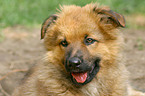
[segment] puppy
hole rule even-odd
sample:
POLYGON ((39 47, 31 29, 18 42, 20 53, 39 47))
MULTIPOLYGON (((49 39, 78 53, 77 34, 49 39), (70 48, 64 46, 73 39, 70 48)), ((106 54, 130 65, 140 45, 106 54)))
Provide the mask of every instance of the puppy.
POLYGON ((123 16, 111 10, 107 7, 100 6, 96 4, 88 4, 87 6, 81 7, 73 5, 69 6, 62 6, 60 12, 51 16, 45 20, 42 26, 41 33, 41 39, 44 39, 44 45, 47 51, 47 52, 43 60, 38 64, 31 68, 24 80, 22 85, 17 88, 12 96, 144 96, 144 94, 133 90, 128 86, 128 73, 125 67, 124 59, 122 57, 122 49, 123 39, 121 33, 118 28, 125 27, 125 21, 123 16))

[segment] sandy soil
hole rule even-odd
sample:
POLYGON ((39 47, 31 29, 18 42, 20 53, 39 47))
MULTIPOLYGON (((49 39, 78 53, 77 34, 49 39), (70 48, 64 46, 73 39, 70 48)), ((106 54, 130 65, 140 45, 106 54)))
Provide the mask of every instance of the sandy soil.
MULTIPOLYGON (((29 68, 39 60, 40 60, 44 53, 45 53, 45 49, 44 51, 42 40, 40 40, 40 28, 33 29, 27 28, 21 26, 17 26, 15 27, 11 27, 7 28, 2 31, 4 33, 5 37, 4 42, 3 40, 0 44, 0 91, 0 96, 9 96, 9 94, 11 94, 15 87, 18 86, 19 82, 22 78, 26 72, 22 70, 26 70, 29 68), (4 78, 1 77, 5 75, 10 72, 11 73, 4 78), (14 70, 20 71, 18 72, 12 71, 14 70)), ((145 92, 145 34, 145 30, 137 30, 125 29, 125 31, 123 33, 125 38, 125 42, 126 44, 124 53, 125 53, 127 60, 127 65, 126 63, 127 68, 130 72, 130 82, 133 87, 138 90, 143 91, 145 92)))

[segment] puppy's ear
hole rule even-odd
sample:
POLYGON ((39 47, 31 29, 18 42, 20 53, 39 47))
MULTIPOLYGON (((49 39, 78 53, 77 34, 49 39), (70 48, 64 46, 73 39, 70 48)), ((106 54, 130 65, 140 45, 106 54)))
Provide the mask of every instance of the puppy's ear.
POLYGON ((107 9, 102 9, 94 8, 94 10, 100 17, 100 22, 104 24, 109 24, 107 25, 111 24, 115 26, 113 27, 125 27, 125 21, 124 16, 121 15, 117 13, 112 11, 113 10, 107 9))
POLYGON ((57 15, 52 15, 49 17, 43 22, 41 30, 41 39, 43 39, 46 33, 47 29, 48 27, 49 29, 49 26, 53 23, 54 23, 57 18, 57 15))

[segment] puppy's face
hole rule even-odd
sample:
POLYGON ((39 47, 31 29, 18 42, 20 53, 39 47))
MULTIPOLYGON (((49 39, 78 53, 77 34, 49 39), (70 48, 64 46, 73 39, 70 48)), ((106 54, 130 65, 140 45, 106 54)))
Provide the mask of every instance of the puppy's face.
POLYGON ((61 59, 62 63, 62 64, 67 72, 70 73, 71 79, 75 85, 83 85, 89 83, 96 75, 99 71, 101 67, 101 66, 105 66, 104 62, 111 60, 113 55, 111 55, 116 53, 117 49, 113 48, 116 46, 115 40, 117 40, 117 36, 116 29, 119 27, 124 27, 125 25, 124 19, 123 16, 108 9, 102 8, 98 8, 98 6, 90 4, 91 5, 86 5, 85 7, 69 6, 64 6, 61 12, 57 15, 53 15, 44 21, 41 32, 41 38, 43 39, 45 35, 45 47, 46 47, 48 51, 52 51, 56 53, 56 57, 57 59, 61 59))
POLYGON ((63 50, 65 55, 63 61, 64 59, 63 65, 64 63, 65 68, 70 74, 71 78, 73 82, 74 83, 78 85, 83 85, 91 81, 97 73, 98 72, 100 67, 99 68, 99 63, 101 59, 100 55, 99 54, 96 50, 96 54, 93 53, 94 50, 95 52, 95 47, 97 47, 99 43, 99 41, 95 38, 92 37, 87 34, 81 34, 83 35, 79 37, 75 36, 72 37, 74 37, 71 41, 71 39, 66 37, 62 42, 61 40, 60 46, 64 48, 62 48, 63 50))

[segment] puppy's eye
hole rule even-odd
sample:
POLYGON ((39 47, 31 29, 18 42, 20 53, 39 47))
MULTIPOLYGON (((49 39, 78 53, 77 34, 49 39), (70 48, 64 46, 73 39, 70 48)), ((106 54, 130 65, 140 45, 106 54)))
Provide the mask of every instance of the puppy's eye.
POLYGON ((86 38, 84 41, 85 44, 88 45, 93 44, 96 40, 97 42, 97 40, 90 38, 86 38))
POLYGON ((62 40, 60 44, 64 47, 67 47, 68 45, 68 43, 65 39, 63 42, 62 40))

